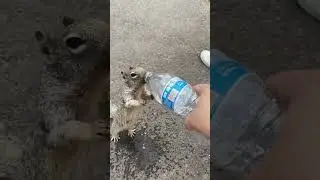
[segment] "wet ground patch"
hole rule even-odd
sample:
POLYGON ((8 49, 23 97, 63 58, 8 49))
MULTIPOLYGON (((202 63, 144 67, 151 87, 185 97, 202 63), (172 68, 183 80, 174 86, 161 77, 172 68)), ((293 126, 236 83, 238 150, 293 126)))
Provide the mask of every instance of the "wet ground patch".
POLYGON ((116 152, 119 152, 125 149, 128 153, 129 157, 130 157, 125 164, 125 173, 124 173, 126 177, 123 177, 126 179, 131 176, 134 176, 134 172, 136 169, 132 168, 135 167, 139 169, 136 170, 142 171, 149 177, 156 167, 156 165, 160 157, 164 155, 163 145, 159 138, 150 138, 146 133, 146 129, 142 129, 137 131, 135 136, 132 138, 127 135, 128 131, 124 131, 120 133, 120 139, 116 145, 116 152))

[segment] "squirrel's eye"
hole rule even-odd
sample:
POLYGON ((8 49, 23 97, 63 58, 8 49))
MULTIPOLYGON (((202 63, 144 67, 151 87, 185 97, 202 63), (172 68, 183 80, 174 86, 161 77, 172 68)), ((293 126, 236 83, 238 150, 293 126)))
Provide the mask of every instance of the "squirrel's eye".
POLYGON ((47 55, 51 54, 50 53, 49 48, 47 47, 42 47, 41 51, 43 51, 41 52, 47 55))
POLYGON ((129 75, 133 78, 136 78, 137 76, 137 74, 136 73, 132 73, 129 75))
POLYGON ((85 44, 85 41, 82 39, 78 37, 70 37, 72 38, 68 38, 66 41, 66 44, 69 48, 74 49, 75 49, 84 44, 85 44))

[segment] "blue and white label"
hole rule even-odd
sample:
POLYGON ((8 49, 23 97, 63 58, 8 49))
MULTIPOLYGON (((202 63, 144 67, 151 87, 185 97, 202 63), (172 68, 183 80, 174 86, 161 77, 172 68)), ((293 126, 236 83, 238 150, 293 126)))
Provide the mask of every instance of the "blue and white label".
POLYGON ((162 93, 161 100, 162 98, 162 104, 169 108, 173 110, 174 108, 175 102, 182 89, 186 87, 187 85, 187 83, 183 80, 177 77, 175 77, 170 80, 169 81, 166 85, 162 93))
POLYGON ((210 68, 210 77, 211 91, 213 91, 214 98, 213 102, 214 100, 213 106, 211 110, 211 118, 212 120, 215 113, 215 112, 219 106, 220 102, 222 101, 224 97, 229 91, 240 79, 240 78, 249 73, 249 70, 247 69, 239 63, 225 56, 221 56, 220 53, 212 53, 211 59, 212 65, 210 68))
POLYGON ((221 96, 225 96, 228 92, 239 79, 239 78, 248 73, 248 70, 238 63, 233 61, 220 61, 213 65, 211 69, 211 74, 212 78, 210 79, 213 86, 213 90, 219 94, 221 96))

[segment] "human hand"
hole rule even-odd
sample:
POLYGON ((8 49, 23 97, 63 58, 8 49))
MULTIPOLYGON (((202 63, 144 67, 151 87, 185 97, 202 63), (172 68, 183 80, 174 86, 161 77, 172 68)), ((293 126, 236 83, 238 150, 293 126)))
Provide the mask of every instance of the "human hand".
POLYGON ((320 179, 319 163, 320 155, 320 143, 319 139, 320 135, 320 113, 319 109, 320 99, 320 71, 314 70, 307 71, 302 71, 282 72, 269 77, 266 83, 267 88, 275 95, 283 109, 284 115, 283 117, 279 136, 276 140, 270 153, 266 154, 265 164, 260 169, 252 174, 252 180, 277 179, 320 179))
POLYGON ((190 130, 191 131, 195 131, 200 133, 208 137, 210 137, 210 88, 208 84, 198 84, 200 85, 196 85, 193 87, 199 97, 198 98, 198 102, 195 109, 188 115, 185 121, 186 129, 190 130))

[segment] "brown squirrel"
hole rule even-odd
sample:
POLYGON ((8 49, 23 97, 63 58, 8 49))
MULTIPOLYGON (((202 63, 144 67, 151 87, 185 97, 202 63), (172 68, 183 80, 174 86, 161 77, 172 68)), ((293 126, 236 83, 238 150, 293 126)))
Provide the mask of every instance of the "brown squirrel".
POLYGON ((121 73, 122 77, 124 80, 124 86, 121 97, 122 99, 121 104, 118 105, 110 104, 111 108, 110 113, 112 121, 110 129, 111 139, 113 141, 118 141, 120 138, 118 133, 124 130, 128 130, 128 135, 132 137, 135 133, 135 126, 139 123, 139 119, 137 115, 142 113, 143 107, 148 101, 153 99, 151 92, 147 86, 145 79, 146 70, 141 67, 130 67, 121 73))

